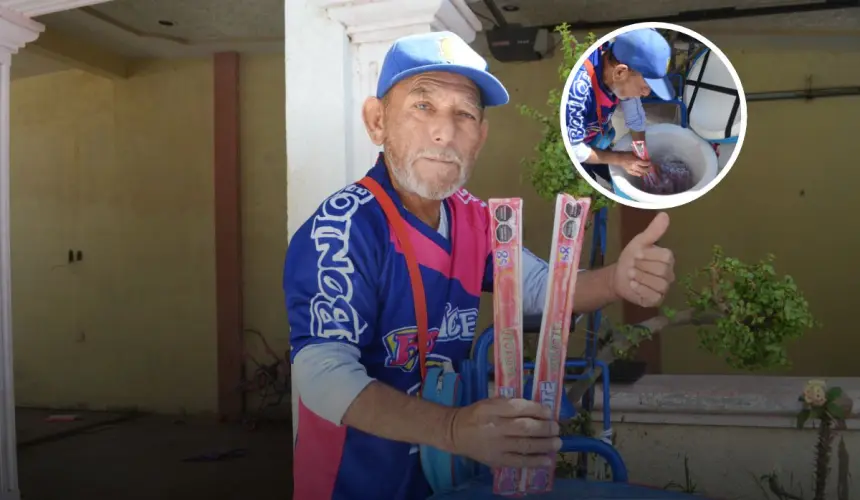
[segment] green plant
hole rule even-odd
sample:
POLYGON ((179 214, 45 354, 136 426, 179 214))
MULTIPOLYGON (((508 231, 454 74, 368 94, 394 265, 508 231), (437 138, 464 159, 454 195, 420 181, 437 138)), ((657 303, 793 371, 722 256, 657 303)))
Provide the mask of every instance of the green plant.
POLYGON ((785 347, 787 342, 799 338, 807 330, 817 325, 809 309, 809 305, 791 276, 778 276, 773 265, 775 257, 769 254, 766 259, 755 264, 747 264, 735 258, 725 256, 720 246, 715 246, 710 264, 684 279, 688 304, 695 316, 716 314, 712 327, 700 327, 698 333, 701 347, 709 352, 722 356, 731 367, 748 370, 756 370, 790 365, 785 347), (695 278, 704 278, 705 283, 699 287, 695 286, 695 278))
MULTIPOLYGON (((588 463, 589 476, 593 479, 606 481, 611 479, 611 467, 600 457, 594 454, 578 453, 559 453, 556 469, 556 476, 560 478, 571 478, 580 477, 586 469, 584 465, 588 463)), ((581 408, 576 416, 568 421, 561 423, 560 435, 564 436, 573 435, 596 437, 597 433, 593 423, 592 413, 581 408)), ((616 435, 613 434, 610 438, 612 446, 616 446, 616 435)))
MULTIPOLYGON (((730 366, 751 371, 789 365, 785 344, 799 337, 808 329, 818 325, 809 309, 808 303, 790 276, 780 276, 775 272, 773 255, 755 264, 747 264, 735 258, 725 256, 720 246, 714 246, 711 262, 683 279, 686 295, 686 308, 680 311, 663 308, 662 314, 638 324, 613 327, 607 320, 605 329, 599 333, 597 359, 607 364, 626 357, 644 340, 650 339, 653 334, 664 330, 687 325, 697 325, 700 345, 706 351, 724 358, 730 366)), ((563 427, 565 432, 593 436, 590 413, 581 412, 563 427)), ((568 391, 569 401, 579 401, 601 374, 600 367, 594 366, 591 377, 575 382, 568 391)), ((561 478, 574 473, 576 465, 563 458, 559 463, 558 472, 561 478)), ((828 401, 823 410, 808 409, 810 415, 819 415, 822 411, 839 412, 828 401)), ((686 490, 696 490, 686 465, 688 476, 684 485, 671 484, 686 490)), ((779 488, 774 477, 766 476, 772 491, 787 494, 779 488)), ((797 498, 785 495, 785 500, 797 498)), ((840 484, 847 484, 847 480, 840 480, 840 484)))
MULTIPOLYGON (((845 428, 845 419, 851 411, 852 400, 845 397, 840 387, 827 388, 825 381, 813 380, 808 382, 802 394, 798 399, 802 404, 802 408, 797 417, 797 428, 801 430, 809 419, 818 420, 818 437, 815 448, 814 473, 814 500, 824 500, 827 482, 830 471, 830 457, 837 430, 845 428)), ((840 480, 840 485, 844 484, 844 495, 847 500, 847 478, 840 480)), ((847 474, 847 464, 844 469, 847 474)))
POLYGON ((559 111, 561 104, 563 87, 577 61, 596 40, 595 35, 591 32, 581 44, 570 32, 567 24, 563 24, 556 29, 561 38, 562 61, 558 68, 558 75, 562 88, 553 88, 549 93, 547 101, 548 113, 520 104, 519 109, 522 114, 542 124, 542 137, 534 149, 536 156, 522 160, 529 180, 541 197, 549 201, 554 201, 557 195, 563 192, 578 197, 590 197, 592 201, 591 208, 593 212, 607 206, 612 206, 613 202, 599 193, 584 178, 579 175, 565 149, 559 118, 559 111))
POLYGON ((674 490, 692 494, 699 492, 697 485, 693 479, 689 463, 689 457, 685 455, 684 460, 684 483, 682 484, 675 481, 671 481, 663 488, 667 490, 674 490))
POLYGON ((760 477, 757 482, 764 498, 767 500, 771 499, 769 492, 773 494, 778 500, 803 500, 803 487, 794 478, 793 473, 789 477, 789 485, 787 488, 782 486, 777 472, 771 472, 760 477), (800 493, 791 493, 796 490, 800 493), (767 484, 767 488, 763 487, 767 484))
MULTIPOLYGON (((723 357, 730 367, 755 370, 789 365, 785 345, 816 325, 805 299, 790 276, 777 276, 773 266, 773 255, 756 264, 746 264, 737 259, 724 256, 720 247, 715 247, 712 260, 709 265, 687 277, 683 282, 686 287, 687 308, 679 312, 664 309, 663 314, 640 324, 606 328, 600 337, 598 358, 607 363, 630 356, 641 341, 666 328, 690 324, 698 325, 699 344, 704 350, 723 357), (695 286, 696 280, 705 277, 705 284, 695 286)), ((577 197, 592 197, 592 211, 612 204, 578 174, 566 152, 557 115, 562 97, 560 89, 552 89, 548 98, 549 115, 525 106, 519 107, 523 114, 539 122, 543 127, 542 136, 535 149, 536 155, 525 162, 531 182, 540 196, 551 201, 560 193, 565 192, 577 197)), ((558 78, 564 83, 578 60, 595 41, 595 36, 590 33, 582 44, 570 33, 568 25, 564 24, 556 29, 561 38, 562 61, 558 68, 558 78)), ((580 381, 568 394, 576 402, 600 374, 596 368, 592 379, 580 381)))
MULTIPOLYGON (((614 327, 605 321, 606 326, 599 334, 597 359, 608 364, 617 359, 629 358, 641 342, 664 330, 686 325, 696 325, 700 347, 706 351, 724 358, 729 366, 750 371, 790 365, 785 345, 819 324, 814 318, 805 299, 791 276, 776 275, 772 255, 754 265, 724 255, 721 248, 715 246, 711 263, 682 280, 686 294, 686 308, 680 311, 664 308, 662 314, 638 324, 614 327)), ((548 113, 523 105, 519 106, 520 113, 542 125, 542 133, 533 157, 523 160, 526 174, 539 195, 550 202, 560 193, 567 193, 577 197, 591 197, 593 211, 612 206, 613 202, 596 191, 575 169, 565 149, 558 113, 562 102, 562 89, 552 89, 547 100, 548 113)), ((591 32, 581 44, 570 32, 568 25, 564 24, 556 29, 561 38, 562 60, 558 68, 558 76, 563 88, 576 62, 597 39, 591 32)), ((590 413, 582 412, 564 424, 563 434, 594 435, 590 413)), ((568 399, 578 401, 600 376, 601 370, 595 366, 591 377, 577 382, 568 391, 568 399)), ((576 474, 577 464, 562 456, 556 470, 559 477, 570 477, 576 474)), ((779 488, 776 475, 763 476, 780 499, 798 499, 779 488)), ((672 483, 668 486, 692 491, 696 489, 685 459, 686 485, 672 483)), ((847 451, 844 468, 842 459, 843 443, 840 448, 840 492, 848 487, 842 469, 847 470, 847 451)))
MULTIPOLYGON (((846 428, 845 418, 852 413, 853 400, 845 395, 840 387, 827 388, 826 382, 819 380, 810 380, 798 398, 802 405, 796 420, 796 429, 803 429, 808 421, 818 422, 817 437, 814 453, 813 470, 813 500, 825 500, 830 467, 830 459, 837 431, 846 428)), ((837 455, 837 500, 849 500, 849 455, 843 439, 840 439, 837 455)), ((781 485, 779 474, 775 472, 760 477, 761 483, 767 483, 769 491, 779 500, 804 500, 803 492, 793 493, 781 485)), ((762 488, 765 498, 770 498, 768 492, 762 488)), ((789 488, 794 482, 791 476, 789 488)))
MULTIPOLYGON (((714 246, 712 262, 682 280, 687 298, 686 308, 678 312, 664 307, 662 314, 638 324, 615 327, 609 324, 599 335, 597 359, 609 364, 622 354, 636 348, 643 340, 650 339, 653 334, 668 329, 686 325, 696 325, 700 346, 706 351, 721 357, 732 367, 752 371, 790 365, 785 347, 789 341, 799 338, 808 329, 818 325, 810 311, 808 303, 791 277, 778 275, 773 265, 773 256, 755 264, 747 264, 735 258, 725 256, 720 246, 714 246)), ((596 366, 592 377, 575 382, 567 393, 571 401, 578 401, 599 376, 601 370, 596 366)))

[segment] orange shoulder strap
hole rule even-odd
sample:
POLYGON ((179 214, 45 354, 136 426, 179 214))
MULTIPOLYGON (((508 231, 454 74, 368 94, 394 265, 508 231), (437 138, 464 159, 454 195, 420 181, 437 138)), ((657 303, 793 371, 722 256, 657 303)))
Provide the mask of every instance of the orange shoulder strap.
POLYGON ((428 316, 427 312, 425 291, 415 251, 408 233, 405 221, 398 211, 391 198, 377 181, 369 177, 365 177, 357 182, 370 191, 380 205, 393 229, 396 237, 399 242, 405 256, 411 283, 418 334, 419 364, 422 382, 426 377, 426 362, 429 346, 428 316))
POLYGON ((589 59, 586 59, 583 64, 590 77, 592 84, 593 92, 595 92, 595 98, 596 111, 598 119, 598 124, 602 129, 604 125, 603 120, 601 105, 596 95, 600 90, 599 84, 594 66, 589 59))

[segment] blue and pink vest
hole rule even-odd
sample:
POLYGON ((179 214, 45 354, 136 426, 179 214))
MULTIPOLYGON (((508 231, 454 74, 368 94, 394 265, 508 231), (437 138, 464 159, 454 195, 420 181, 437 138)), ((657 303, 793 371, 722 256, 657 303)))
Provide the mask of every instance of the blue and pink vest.
MULTIPOLYGON (((325 200, 310 219, 294 234, 288 249, 284 273, 284 286, 291 333, 292 357, 306 345, 325 342, 340 342, 357 346, 370 376, 406 393, 414 395, 421 385, 417 344, 417 331, 411 285, 404 256, 383 210, 366 188, 354 183, 325 200)), ((488 206, 464 190, 444 200, 450 232, 448 240, 402 207, 381 157, 368 173, 391 197, 406 223, 418 260, 426 294, 430 344, 427 366, 443 366, 449 363, 456 369, 469 354, 476 331, 480 293, 492 290, 488 206)), ((382 439, 346 426, 337 426, 315 415, 300 402, 296 447, 294 457, 294 500, 358 499, 424 499, 432 493, 422 471, 417 446, 382 439)))
MULTIPOLYGON (((601 137, 608 137, 611 133, 611 118, 620 100, 604 85, 601 77, 603 69, 602 58, 610 44, 608 42, 589 55, 585 62, 576 72, 568 92, 568 97, 566 113, 566 122, 569 142, 572 146, 581 143, 590 144, 601 141, 601 137)), ((604 149, 609 144, 594 144, 599 149, 604 149)))

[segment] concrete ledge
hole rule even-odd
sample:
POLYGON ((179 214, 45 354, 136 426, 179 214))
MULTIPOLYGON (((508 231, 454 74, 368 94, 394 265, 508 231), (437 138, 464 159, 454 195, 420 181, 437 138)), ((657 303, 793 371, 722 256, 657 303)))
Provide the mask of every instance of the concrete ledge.
MULTIPOLYGON (((802 406, 797 399, 809 379, 818 378, 826 380, 828 387, 839 386, 854 401, 853 412, 847 422, 848 429, 860 430, 860 377, 844 377, 840 378, 713 375, 647 375, 633 385, 614 385, 611 389, 611 418, 613 422, 656 424, 756 427, 780 428, 793 427, 796 415, 802 406)), ((602 391, 596 390, 595 419, 602 414, 602 391)))
MULTIPOLYGON (((849 430, 860 430, 860 377, 791 377, 736 375, 646 375, 633 385, 612 385, 610 402, 612 422, 675 425, 793 428, 797 413, 802 409, 798 398, 809 379, 824 379, 829 387, 840 387, 853 402, 853 412, 846 422, 849 430)), ((603 396, 598 383, 595 398, 594 420, 602 418, 603 396)), ((494 384, 491 380, 489 393, 494 395, 494 384)))

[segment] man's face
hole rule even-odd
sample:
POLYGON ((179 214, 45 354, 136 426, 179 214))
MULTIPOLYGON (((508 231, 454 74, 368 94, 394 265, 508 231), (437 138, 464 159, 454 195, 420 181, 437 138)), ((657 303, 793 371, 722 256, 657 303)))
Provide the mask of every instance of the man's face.
POLYGON ((614 94, 621 99, 625 99, 637 97, 646 97, 651 93, 651 89, 645 80, 642 74, 631 69, 626 64, 616 64, 612 69, 611 77, 612 79, 611 89, 614 94))
POLYGON ((366 125, 374 143, 383 146, 394 179, 402 188, 425 199, 440 200, 452 195, 464 185, 471 174, 477 156, 486 139, 487 124, 483 117, 479 90, 469 79, 452 73, 432 72, 418 75, 400 82, 393 87, 382 101, 371 99, 365 104, 364 115, 366 125))

